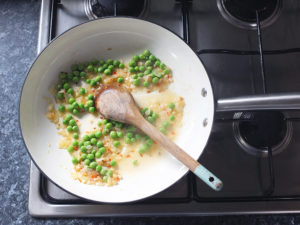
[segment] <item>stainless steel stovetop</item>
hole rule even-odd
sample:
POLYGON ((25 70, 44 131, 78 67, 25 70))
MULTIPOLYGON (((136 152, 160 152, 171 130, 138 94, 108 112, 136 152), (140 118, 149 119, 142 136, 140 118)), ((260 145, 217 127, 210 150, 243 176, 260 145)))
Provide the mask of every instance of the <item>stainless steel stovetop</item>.
MULTIPOLYGON (((225 184, 223 190, 219 192, 212 191, 190 173, 167 190, 143 201, 127 204, 98 204, 80 199, 65 192, 45 178, 32 163, 31 165, 29 203, 29 211, 32 216, 41 217, 79 217, 102 216, 193 215, 235 214, 300 213, 300 179, 298 173, 300 166, 300 137, 299 113, 285 111, 281 112, 269 112, 265 115, 239 112, 233 113, 217 113, 211 136, 207 146, 199 161, 220 177, 225 184), (263 132, 258 124, 274 116, 275 129, 279 129, 273 136, 279 139, 273 146, 263 146, 263 132), (253 119, 258 123, 248 125, 253 119), (260 117, 259 123, 255 120, 260 117), (254 136, 259 133, 259 137, 254 136)), ((206 68, 211 80, 216 98, 221 98, 270 93, 286 93, 300 91, 300 62, 300 28, 300 2, 296 0, 277 1, 273 9, 268 18, 261 20, 260 36, 258 34, 256 21, 240 22, 236 18, 232 19, 225 3, 234 1, 211 0, 193 1, 166 0, 162 1, 146 0, 137 16, 146 20, 155 22, 168 28, 180 36, 198 53, 206 68)), ((92 7, 88 7, 88 2, 107 4, 108 1, 80 0, 42 0, 41 9, 38 52, 42 50, 50 40, 72 27, 93 18, 92 7)), ((120 5, 114 4, 111 12, 108 6, 102 11, 96 13, 119 16, 125 13, 120 5)), ((263 18, 264 14, 257 16, 263 18)))

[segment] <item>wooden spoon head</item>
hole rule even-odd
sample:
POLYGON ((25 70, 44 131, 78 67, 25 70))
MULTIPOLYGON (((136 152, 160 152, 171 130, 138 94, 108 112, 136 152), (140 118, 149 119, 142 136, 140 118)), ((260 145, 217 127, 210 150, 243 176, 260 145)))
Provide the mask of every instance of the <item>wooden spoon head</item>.
POLYGON ((97 94, 95 98, 95 106, 98 112, 102 114, 106 118, 107 118, 121 122, 127 122, 131 123, 133 119, 138 112, 139 115, 139 111, 132 96, 129 91, 124 88, 118 87, 120 86, 116 86, 110 85, 112 86, 104 86, 97 94))

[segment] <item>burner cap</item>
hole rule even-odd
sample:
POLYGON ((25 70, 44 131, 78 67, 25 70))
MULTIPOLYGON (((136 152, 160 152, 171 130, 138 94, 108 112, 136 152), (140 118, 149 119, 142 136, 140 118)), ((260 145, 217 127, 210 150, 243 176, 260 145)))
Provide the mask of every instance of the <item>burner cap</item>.
POLYGON ((90 19, 94 19, 107 16, 115 16, 113 15, 122 16, 129 16, 136 17, 141 16, 145 9, 147 0, 138 0, 140 1, 132 0, 85 0, 85 9, 86 13, 89 18, 90 19))
POLYGON ((238 122, 234 122, 233 127, 236 139, 241 146, 245 150, 249 153, 258 156, 267 156, 267 147, 271 147, 274 154, 279 152, 283 150, 289 142, 291 138, 291 134, 292 128, 290 122, 285 120, 284 115, 280 112, 273 111, 275 112, 248 112, 239 114, 238 116, 240 119, 244 119, 244 121, 238 122))
POLYGON ((278 18, 281 6, 281 0, 218 0, 218 7, 222 15, 226 20, 232 24, 241 28, 252 29, 256 29, 256 11, 258 12, 260 20, 261 27, 265 27, 271 24, 278 18))

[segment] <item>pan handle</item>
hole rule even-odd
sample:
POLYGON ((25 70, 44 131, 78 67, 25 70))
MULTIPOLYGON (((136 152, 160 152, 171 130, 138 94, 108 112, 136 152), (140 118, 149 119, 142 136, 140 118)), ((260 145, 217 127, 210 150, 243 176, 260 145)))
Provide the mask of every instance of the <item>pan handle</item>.
POLYGON ((218 99, 216 106, 216 112, 224 112, 245 111, 249 111, 272 110, 300 110, 300 93, 285 93, 281 94, 269 94, 261 95, 245 96, 222 99, 218 99))

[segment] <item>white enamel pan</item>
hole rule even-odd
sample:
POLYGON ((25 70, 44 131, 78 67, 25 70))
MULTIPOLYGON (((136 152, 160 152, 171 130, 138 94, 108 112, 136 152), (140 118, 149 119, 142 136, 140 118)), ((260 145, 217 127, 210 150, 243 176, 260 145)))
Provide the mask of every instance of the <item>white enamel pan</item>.
MULTIPOLYGON (((55 82, 60 71, 68 71, 72 64, 89 60, 93 58, 104 59, 127 59, 147 48, 173 70, 174 82, 170 85, 170 89, 185 99, 185 106, 182 127, 175 142, 190 155, 195 159, 199 158, 205 147, 211 132, 215 110, 213 93, 210 81, 203 65, 197 56, 185 42, 173 33, 158 25, 142 20, 130 18, 120 18, 116 17, 91 21, 75 27, 62 34, 49 44, 39 55, 29 71, 22 90, 19 113, 21 130, 25 144, 34 163, 52 182, 73 195, 92 201, 116 203, 135 201, 148 197, 160 192, 175 183, 187 173, 188 169, 182 164, 169 154, 154 162, 152 167, 140 168, 139 171, 123 178, 118 185, 111 187, 98 186, 83 184, 73 179, 70 174, 73 166, 68 152, 58 148, 59 136, 55 127, 45 116, 48 104, 44 97, 50 97, 49 89, 55 82)), ((218 107, 220 111, 237 109, 245 99, 240 100, 220 100, 218 107)), ((256 99, 247 98, 250 108, 257 103, 256 99)), ((210 165, 205 165, 208 169, 210 165)))

